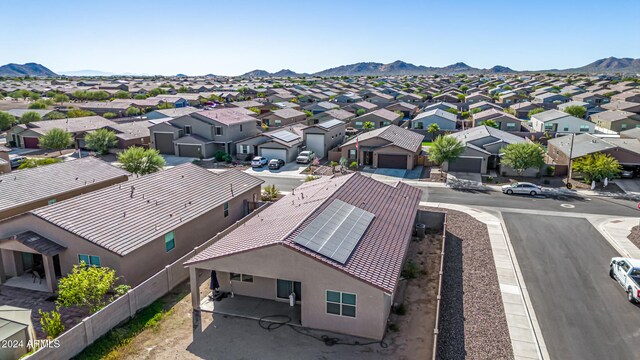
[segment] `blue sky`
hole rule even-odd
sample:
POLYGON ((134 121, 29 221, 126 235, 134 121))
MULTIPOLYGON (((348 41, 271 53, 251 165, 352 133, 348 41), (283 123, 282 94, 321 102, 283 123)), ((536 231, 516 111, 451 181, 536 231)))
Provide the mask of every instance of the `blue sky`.
POLYGON ((419 65, 444 66, 460 61, 481 69, 501 64, 519 70, 577 67, 608 56, 640 58, 640 0, 574 0, 424 1, 353 1, 347 0, 243 1, 165 0, 142 1, 72 1, 0 0, 0 7, 5 31, 0 44, 0 64, 38 62, 55 71, 92 69, 117 73, 127 72, 171 75, 175 73, 236 75, 255 69, 274 71, 286 68, 299 72, 315 72, 326 68, 363 61, 388 63, 398 59, 419 65))

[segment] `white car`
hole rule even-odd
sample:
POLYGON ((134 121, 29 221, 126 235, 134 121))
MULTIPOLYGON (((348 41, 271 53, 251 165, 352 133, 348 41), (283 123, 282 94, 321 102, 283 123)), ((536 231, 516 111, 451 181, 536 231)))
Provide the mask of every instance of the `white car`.
POLYGON ((618 257, 615 257, 611 259, 609 273, 612 278, 616 280, 623 288, 627 294, 627 298, 629 302, 640 302, 640 259, 634 259, 618 257))
POLYGON ((300 164, 309 164, 315 158, 315 154, 311 151, 302 151, 296 159, 296 162, 300 164))
POLYGON ((531 183, 525 182, 518 182, 502 186, 502 192, 509 195, 514 194, 527 194, 533 196, 543 193, 543 189, 539 186, 531 183))
POLYGON ((258 167, 262 167, 268 163, 268 159, 264 157, 254 157, 251 162, 251 166, 255 168, 258 167))

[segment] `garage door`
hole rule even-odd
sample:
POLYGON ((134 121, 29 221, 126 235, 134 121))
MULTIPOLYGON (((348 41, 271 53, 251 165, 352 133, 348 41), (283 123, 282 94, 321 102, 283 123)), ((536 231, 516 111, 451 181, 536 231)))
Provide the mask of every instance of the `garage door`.
POLYGON ((480 173, 482 166, 482 158, 468 158, 460 157, 454 162, 450 162, 448 170, 450 172, 461 172, 480 173))
POLYGON ((286 150, 282 149, 278 149, 260 148, 261 156, 262 156, 268 159, 281 159, 285 161, 286 162, 287 161, 286 150))
POLYGON ((23 137, 23 143, 25 148, 35 149, 39 148, 38 143, 39 143, 39 139, 36 137, 23 137))
POLYGON ((189 145, 179 144, 178 146, 179 152, 179 156, 184 157, 192 157, 199 158, 201 154, 201 145, 189 145))
POLYGON ((175 154, 174 146, 173 141, 173 133, 154 133, 154 138, 155 148, 162 154, 167 154, 171 155, 175 154))
POLYGON ((322 158, 327 154, 325 154, 324 139, 324 135, 320 134, 307 134, 307 144, 306 142, 307 150, 313 151, 317 157, 322 158))
POLYGON ((403 169, 407 169, 407 159, 406 155, 392 155, 378 154, 378 159, 377 168, 390 168, 403 169))

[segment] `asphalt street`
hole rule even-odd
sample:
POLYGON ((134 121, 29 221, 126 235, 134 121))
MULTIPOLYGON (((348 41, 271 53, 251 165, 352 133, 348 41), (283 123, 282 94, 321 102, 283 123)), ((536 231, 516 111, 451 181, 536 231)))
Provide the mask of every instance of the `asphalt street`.
POLYGON ((640 306, 629 303, 622 288, 608 274, 610 257, 620 256, 586 219, 578 218, 532 215, 503 212, 503 216, 549 353, 552 359, 640 359, 640 306))

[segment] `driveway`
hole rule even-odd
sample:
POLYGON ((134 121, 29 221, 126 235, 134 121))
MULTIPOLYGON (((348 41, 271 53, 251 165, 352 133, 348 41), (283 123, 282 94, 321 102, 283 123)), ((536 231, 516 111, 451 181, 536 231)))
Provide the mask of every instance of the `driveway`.
POLYGON ((640 194, 640 179, 617 179, 613 182, 620 187, 625 193, 630 194, 640 194))
POLYGON ((308 175, 301 172, 309 166, 302 164, 298 164, 294 162, 290 162, 285 164, 284 166, 277 170, 270 170, 266 165, 261 168, 250 168, 244 171, 247 173, 256 176, 267 176, 290 177, 305 177, 308 175))
POLYGON ((551 359, 640 359, 640 333, 637 328, 640 323, 640 307, 629 303, 621 287, 608 276, 608 265, 611 257, 619 255, 593 226, 586 219, 578 218, 502 213, 521 269, 551 359))
POLYGON ((162 155, 165 161, 165 169, 167 168, 171 168, 181 164, 193 162, 194 160, 198 160, 197 158, 189 157, 181 157, 173 155, 162 155))

